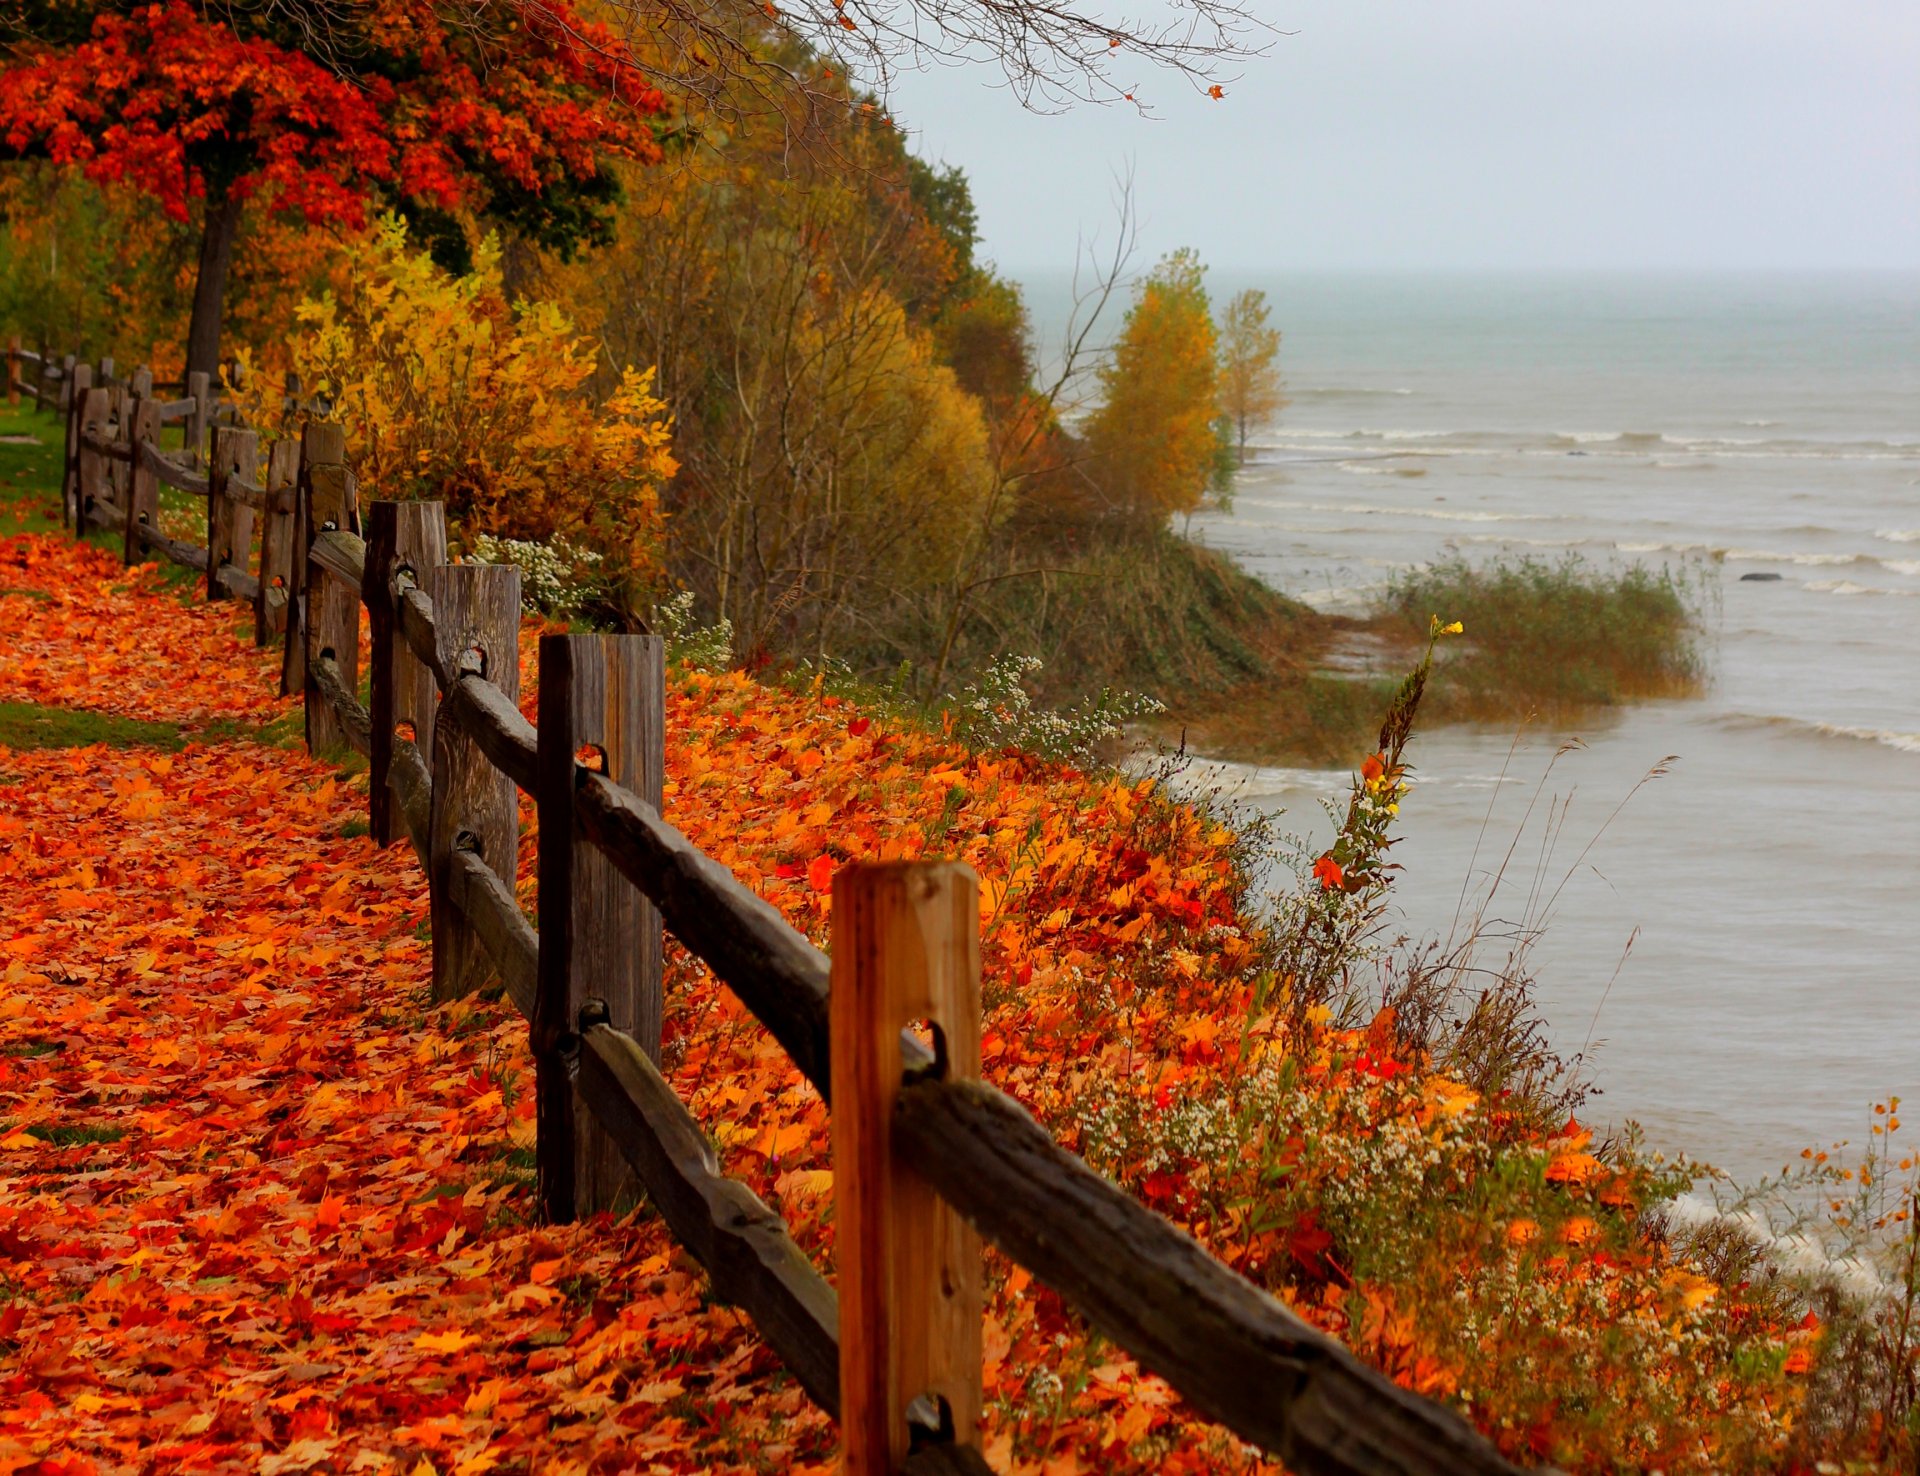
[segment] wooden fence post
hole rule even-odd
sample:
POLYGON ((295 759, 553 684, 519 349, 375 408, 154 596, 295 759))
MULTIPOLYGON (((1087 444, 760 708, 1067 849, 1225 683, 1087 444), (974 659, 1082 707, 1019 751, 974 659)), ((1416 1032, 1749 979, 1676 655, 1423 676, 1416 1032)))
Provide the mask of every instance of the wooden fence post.
MULTIPOLYGON (((517 791, 514 782, 493 766, 471 737, 444 713, 436 720, 432 750, 432 798, 428 867, 433 947, 433 998, 437 1003, 463 996, 484 984, 494 971, 482 942, 450 897, 447 872, 455 850, 473 850, 511 890, 515 882, 518 850, 517 791)), ((438 656, 451 681, 461 674, 478 674, 491 682, 512 702, 519 696, 518 634, 520 610, 519 571, 511 565, 441 564, 430 571, 426 590, 434 605, 438 656)))
POLYGON ((304 434, 297 445, 297 461, 290 489, 292 493, 286 590, 283 665, 280 695, 290 696, 305 692, 306 627, 305 590, 309 576, 308 549, 311 539, 311 516, 308 481, 305 474, 306 438, 304 434))
MULTIPOLYGON (((186 395, 194 400, 194 408, 186 419, 183 434, 189 462, 195 466, 209 465, 208 433, 211 422, 212 393, 210 375, 205 371, 193 371, 186 378, 186 395)), ((249 472, 248 480, 254 479, 249 472)))
POLYGON ((7 351, 7 398, 9 405, 18 404, 20 396, 21 374, 21 341, 17 335, 10 338, 7 351))
MULTIPOLYGON (((77 388, 73 377, 77 368, 81 367, 75 354, 68 354, 63 357, 60 385, 57 404, 60 411, 64 413, 71 411, 74 395, 77 388)), ((90 382, 91 370, 90 366, 83 366, 88 368, 90 382)))
POLYGON ((253 537, 254 509, 231 500, 227 494, 227 481, 233 476, 257 484, 258 438, 253 431, 221 430, 214 433, 213 451, 208 463, 209 484, 207 532, 208 566, 207 596, 210 601, 230 597, 218 576, 223 565, 233 564, 244 571, 249 561, 253 537))
POLYGON ((832 880, 830 1003, 833 1155, 840 1317, 842 1470, 849 1476, 893 1476, 910 1450, 910 1423, 936 1422, 941 1439, 976 1447, 981 1406, 982 1294, 980 1240, 893 1145, 892 1113, 904 1076, 900 1031, 919 1020, 933 1027, 937 1071, 947 1079, 978 1079, 980 1067, 978 879, 961 863, 892 862, 844 866, 832 880))
POLYGON ((402 574, 424 590, 428 572, 446 563, 447 545, 444 502, 381 502, 370 505, 362 593, 369 617, 371 664, 370 707, 371 729, 369 790, 371 835, 378 846, 389 846, 397 834, 388 782, 396 727, 403 722, 413 727, 413 743, 422 754, 433 754, 432 735, 438 696, 433 672, 419 660, 398 629, 396 581, 402 574))
POLYGON ((321 528, 313 510, 313 466, 344 462, 344 429, 310 422, 301 428, 293 485, 292 531, 287 586, 286 643, 283 662, 282 695, 292 696, 306 691, 307 630, 312 619, 307 597, 311 579, 308 550, 321 528))
MULTIPOLYGON (((108 410, 105 437, 117 443, 127 440, 130 412, 128 392, 123 381, 107 384, 108 410)), ((108 497, 118 509, 126 509, 130 500, 129 463, 109 457, 105 463, 106 488, 108 497)), ((103 365, 110 364, 111 360, 103 360, 103 365)))
POLYGON ((657 1065, 660 1056, 662 935, 658 912, 603 854, 578 836, 574 811, 577 757, 658 808, 664 776, 664 642, 657 636, 620 635, 586 636, 549 635, 540 638, 538 731, 539 896, 539 986, 531 1031, 536 1061, 538 1190, 543 1217, 557 1223, 612 1209, 633 1197, 632 1173, 614 1142, 575 1098, 568 1044, 586 1010, 632 1037, 657 1065))
POLYGON ((111 413, 111 391, 103 389, 90 389, 79 397, 75 418, 78 425, 78 449, 76 461, 76 487, 78 531, 83 536, 91 524, 93 511, 101 502, 110 500, 109 460, 87 444, 88 438, 100 439, 106 437, 111 413))
POLYGON ((140 531, 148 527, 158 532, 160 506, 158 477, 141 456, 141 447, 157 440, 159 426, 158 405, 149 395, 131 399, 124 419, 122 439, 130 454, 126 479, 124 563, 130 566, 143 561, 146 556, 146 546, 140 531))
POLYGON ((128 392, 131 397, 142 400, 152 398, 154 391, 154 379, 151 369, 145 365, 139 365, 129 377, 127 383, 128 392))
MULTIPOLYGON (((263 487, 266 505, 261 517, 260 591, 256 605, 256 645, 264 647, 272 636, 286 633, 291 599, 295 516, 293 508, 281 508, 280 501, 294 491, 297 483, 298 444, 290 439, 279 439, 270 444, 263 487)), ((283 671, 283 695, 287 695, 283 671)))
POLYGON ((115 362, 113 358, 109 356, 100 359, 98 369, 98 383, 101 388, 114 388, 114 374, 115 362))
POLYGON ((344 430, 337 424, 310 421, 303 429, 294 542, 294 597, 290 606, 298 618, 290 617, 283 681, 288 692, 301 691, 305 697, 306 737, 310 753, 331 751, 345 744, 345 733, 335 712, 310 679, 309 662, 326 652, 332 654, 348 692, 358 692, 360 593, 328 577, 315 577, 309 563, 310 549, 320 533, 334 531, 360 532, 354 483, 345 462, 344 430))
POLYGON ((86 529, 84 506, 80 490, 80 438, 82 427, 82 407, 91 388, 92 366, 83 363, 74 365, 63 382, 63 410, 66 420, 65 455, 62 484, 62 499, 66 522, 77 536, 84 536, 86 529))

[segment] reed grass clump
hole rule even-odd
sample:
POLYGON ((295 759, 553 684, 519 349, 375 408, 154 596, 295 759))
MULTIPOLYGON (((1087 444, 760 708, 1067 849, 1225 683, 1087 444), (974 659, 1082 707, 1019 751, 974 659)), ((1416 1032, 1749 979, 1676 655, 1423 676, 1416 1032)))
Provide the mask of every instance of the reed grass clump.
POLYGON ((1557 561, 1512 556, 1476 566, 1458 555, 1399 576, 1388 585, 1381 618, 1413 639, 1424 637, 1433 612, 1443 611, 1464 621, 1468 638, 1450 650, 1445 682, 1436 687, 1433 717, 1487 721, 1578 713, 1639 698, 1687 696, 1699 691, 1705 667, 1699 647, 1701 593, 1688 573, 1636 564, 1606 568, 1572 554, 1557 561))

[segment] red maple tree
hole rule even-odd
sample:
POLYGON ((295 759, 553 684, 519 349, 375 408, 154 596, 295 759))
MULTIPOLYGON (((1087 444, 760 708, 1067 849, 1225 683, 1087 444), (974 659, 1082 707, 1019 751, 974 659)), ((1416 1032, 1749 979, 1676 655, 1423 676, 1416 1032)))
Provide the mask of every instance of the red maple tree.
POLYGON ((544 245, 565 247, 600 234, 616 187, 606 165, 613 155, 650 160, 659 154, 646 120, 665 106, 620 41, 551 0, 528 0, 451 15, 428 0, 383 0, 339 12, 323 29, 300 23, 296 12, 276 5, 197 9, 180 0, 90 8, 81 17, 65 6, 32 7, 12 28, 0 74, 0 156, 39 157, 150 193, 176 221, 201 216, 201 241, 187 356, 190 370, 217 367, 224 288, 241 210, 250 200, 320 222, 360 223, 375 200, 447 226, 452 211, 507 222, 544 245))

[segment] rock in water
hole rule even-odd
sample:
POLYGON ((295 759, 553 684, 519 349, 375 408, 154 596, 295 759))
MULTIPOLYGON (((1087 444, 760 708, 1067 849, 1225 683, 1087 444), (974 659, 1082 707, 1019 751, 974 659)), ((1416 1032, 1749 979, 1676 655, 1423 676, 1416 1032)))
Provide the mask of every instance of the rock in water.
POLYGON ((1753 572, 1740 575, 1740 582, 1777 582, 1782 580, 1783 576, 1776 572, 1753 572))

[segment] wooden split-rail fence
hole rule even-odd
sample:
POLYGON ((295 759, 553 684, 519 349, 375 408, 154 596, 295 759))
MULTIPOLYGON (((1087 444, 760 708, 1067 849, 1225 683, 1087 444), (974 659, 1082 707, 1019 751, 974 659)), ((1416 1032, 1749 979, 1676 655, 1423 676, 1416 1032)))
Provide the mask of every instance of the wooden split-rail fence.
POLYGON ((710 1276, 715 1296, 742 1309, 812 1398, 839 1422, 849 1476, 990 1471, 980 1451, 983 1236, 1206 1414, 1302 1473, 1505 1473, 1517 1471, 1454 1412, 1398 1387, 1067 1151, 1015 1101, 981 1080, 978 880, 964 864, 849 864, 834 876, 830 958, 663 818, 664 644, 651 635, 546 635, 539 642, 537 726, 518 710, 519 573, 511 567, 449 562, 441 503, 358 502, 339 427, 309 420, 298 438, 265 446, 193 381, 182 400, 159 401, 148 376, 23 352, 9 350, 8 388, 66 416, 64 508, 71 527, 123 529, 130 563, 151 550, 206 573, 206 597, 252 600, 258 641, 284 639, 284 689, 304 696, 307 740, 315 751, 358 750, 370 763, 370 833, 380 845, 407 837, 429 874, 434 998, 452 999, 497 979, 529 1022, 536 1072, 538 1201, 544 1217, 564 1222, 644 1196, 710 1276), (706 1135, 660 1071, 662 924, 758 1017, 831 1107, 838 1293, 793 1241, 780 1217, 720 1167, 706 1135), (534 797, 539 834, 537 930, 515 902, 517 790, 534 797), (161 483, 207 499, 205 545, 183 544, 157 527, 161 483), (358 699, 362 607, 370 629, 370 702, 358 699), (158 450, 160 427, 187 428, 177 456, 158 450))

